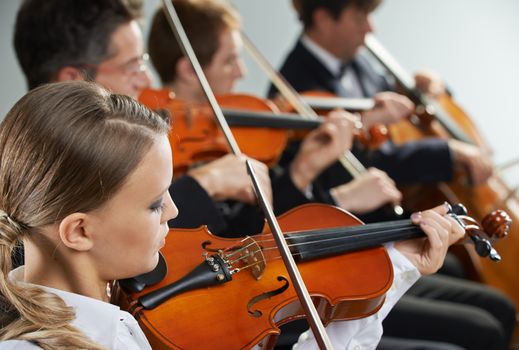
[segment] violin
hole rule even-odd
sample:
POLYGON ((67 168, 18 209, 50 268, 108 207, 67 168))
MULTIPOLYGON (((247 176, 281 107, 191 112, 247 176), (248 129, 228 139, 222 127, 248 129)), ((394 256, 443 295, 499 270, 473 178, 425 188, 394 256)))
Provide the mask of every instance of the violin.
MULTIPOLYGON (((274 346, 281 324, 305 317, 271 234, 267 226, 260 235, 238 239, 219 238, 209 233, 205 227, 197 229, 172 229, 167 237, 167 243, 162 250, 168 266, 167 274, 163 280, 138 292, 121 289, 118 303, 136 317, 154 349, 196 349, 209 343, 213 349, 249 349, 261 341, 265 350, 274 346)), ((324 204, 309 204, 294 209, 281 216, 278 220, 321 318, 324 324, 337 320, 355 319, 371 315, 380 308, 393 279, 392 265, 387 253, 380 244, 397 240, 423 237, 423 232, 408 220, 362 225, 360 221, 346 211, 324 204)), ((462 207, 455 207, 450 214, 465 227, 467 240, 472 241, 480 254, 496 259, 497 254, 490 245, 490 240, 505 237, 511 224, 508 217, 502 210, 487 216, 481 226, 464 214, 462 207)))
MULTIPOLYGON (((243 153, 270 166, 275 165, 290 139, 303 137, 310 130, 317 128, 324 122, 325 118, 305 119, 296 114, 290 113, 282 113, 273 102, 244 94, 230 94, 218 96, 217 100, 239 146, 243 153)), ((173 154, 175 173, 185 173, 193 164, 217 158, 228 153, 229 148, 223 134, 214 119, 213 112, 207 104, 201 103, 191 103, 176 99, 174 93, 166 89, 159 90, 147 89, 140 94, 139 101, 148 107, 155 110, 167 110, 172 118, 172 131, 169 136, 173 154)), ((367 140, 363 132, 358 132, 354 136, 360 141, 367 140)))
MULTIPOLYGON (((365 40, 365 45, 368 50, 386 69, 396 80, 402 90, 417 106, 417 112, 406 122, 402 122, 390 127, 390 135, 395 142, 400 143, 431 136, 453 139, 475 145, 488 152, 489 148, 478 129, 471 119, 451 97, 445 94, 434 100, 425 95, 416 89, 414 81, 376 39, 373 35, 368 35, 365 40)), ((506 210, 514 221, 519 217, 519 201, 507 184, 496 172, 485 184, 473 186, 464 169, 457 169, 451 182, 427 186, 423 185, 407 188, 404 192, 404 202, 407 207, 413 210, 419 210, 429 207, 431 203, 443 200, 458 202, 463 202, 476 219, 482 218, 486 212, 498 209, 506 210)), ((456 249, 459 256, 470 278, 492 285, 502 291, 519 306, 519 275, 517 271, 519 260, 517 235, 513 236, 512 241, 500 247, 501 254, 506 262, 496 265, 480 259, 470 251, 456 249)))

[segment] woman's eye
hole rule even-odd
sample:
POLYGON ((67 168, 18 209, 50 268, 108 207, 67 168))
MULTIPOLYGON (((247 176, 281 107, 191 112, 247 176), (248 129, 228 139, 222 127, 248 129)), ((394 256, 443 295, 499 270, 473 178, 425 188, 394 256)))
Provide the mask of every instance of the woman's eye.
POLYGON ((161 201, 160 202, 154 203, 150 208, 152 211, 157 212, 161 212, 163 211, 165 207, 165 203, 161 201))

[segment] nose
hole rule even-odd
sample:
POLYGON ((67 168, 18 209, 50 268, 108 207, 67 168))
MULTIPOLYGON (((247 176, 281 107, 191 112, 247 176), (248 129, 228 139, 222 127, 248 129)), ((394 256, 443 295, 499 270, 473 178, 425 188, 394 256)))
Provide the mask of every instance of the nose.
POLYGON ((235 69, 235 75, 234 73, 235 79, 240 79, 245 77, 247 73, 247 70, 245 65, 242 59, 238 59, 236 62, 235 69))
POLYGON ((170 220, 176 218, 178 215, 179 211, 177 207, 172 199, 170 194, 168 192, 165 199, 164 208, 162 215, 162 223, 166 223, 170 220))
POLYGON ((365 29, 366 33, 370 33, 374 32, 374 23, 372 19, 371 15, 368 14, 366 18, 365 27, 365 29))

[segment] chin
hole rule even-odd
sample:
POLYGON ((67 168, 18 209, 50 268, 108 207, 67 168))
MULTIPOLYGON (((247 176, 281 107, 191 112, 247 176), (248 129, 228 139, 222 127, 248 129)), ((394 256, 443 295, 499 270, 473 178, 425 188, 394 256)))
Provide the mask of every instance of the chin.
POLYGON ((157 251, 152 259, 149 260, 149 264, 147 266, 146 271, 142 272, 145 273, 152 271, 157 265, 159 261, 159 252, 157 251))

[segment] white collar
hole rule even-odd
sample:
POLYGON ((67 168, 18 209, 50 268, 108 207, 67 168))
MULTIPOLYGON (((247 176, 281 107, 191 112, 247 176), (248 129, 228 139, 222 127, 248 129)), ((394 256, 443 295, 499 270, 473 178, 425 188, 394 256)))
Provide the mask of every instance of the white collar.
MULTIPOLYGON (((123 311, 117 306, 93 298, 48 287, 37 285, 47 291, 57 295, 64 300, 67 305, 74 308, 76 317, 72 324, 91 339, 100 345, 109 349, 112 349, 118 333, 117 328, 120 323, 123 319, 127 320, 129 314, 123 311)), ((29 284, 23 281, 24 275, 24 267, 20 266, 9 273, 9 278, 13 281, 29 284)))
POLYGON ((325 67, 331 73, 335 76, 338 76, 340 73, 342 62, 341 60, 326 50, 314 41, 311 38, 304 34, 301 38, 301 42, 303 46, 315 56, 325 67))

